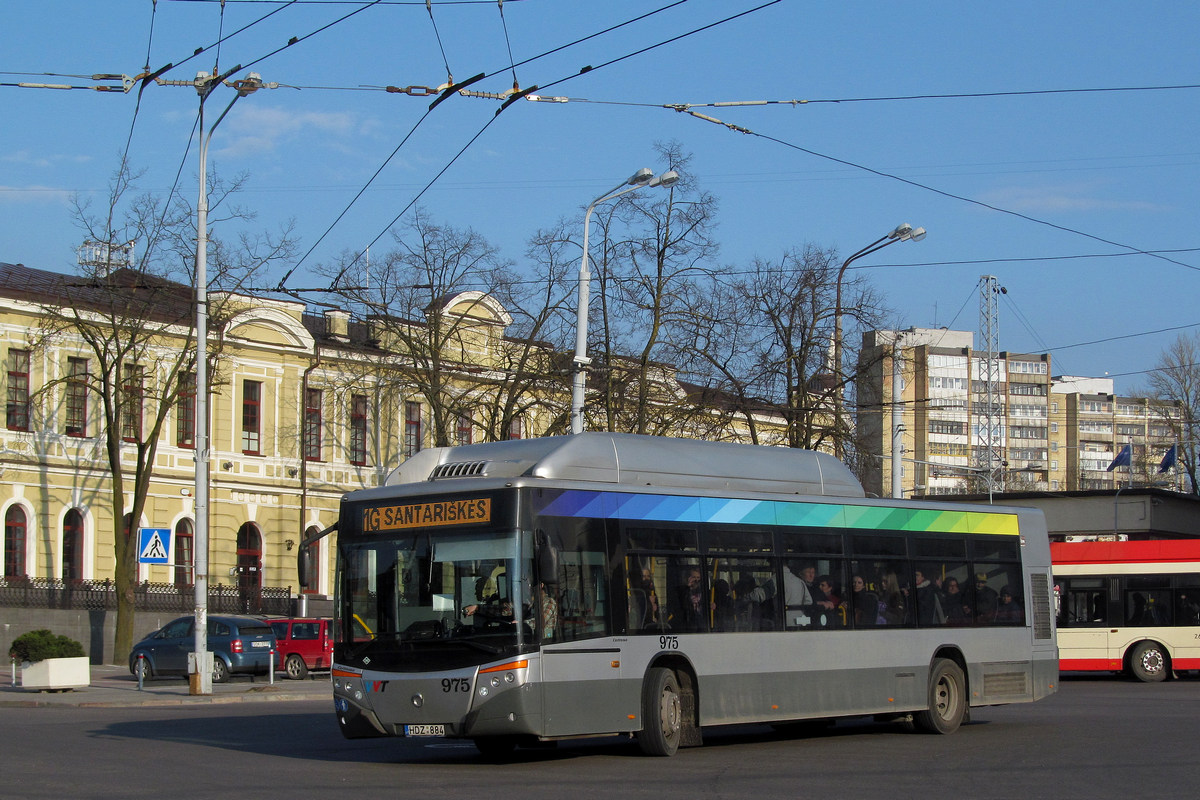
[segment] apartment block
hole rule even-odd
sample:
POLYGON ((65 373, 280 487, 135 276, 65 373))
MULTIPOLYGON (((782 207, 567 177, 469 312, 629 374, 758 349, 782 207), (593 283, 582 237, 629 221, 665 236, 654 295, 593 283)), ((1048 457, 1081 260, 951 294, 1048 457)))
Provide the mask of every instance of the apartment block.
POLYGON ((864 333, 858 385, 857 443, 863 481, 867 491, 882 496, 919 496, 1024 491, 1059 491, 1118 488, 1128 484, 1181 488, 1183 478, 1176 470, 1158 474, 1158 466, 1173 443, 1172 422, 1179 419, 1180 411, 1145 398, 1114 397, 1112 380, 1052 376, 1050 354, 996 353, 991 357, 974 349, 974 334, 966 331, 914 328, 899 331, 881 330, 864 333), (1128 444, 1131 465, 1107 469, 1128 444))

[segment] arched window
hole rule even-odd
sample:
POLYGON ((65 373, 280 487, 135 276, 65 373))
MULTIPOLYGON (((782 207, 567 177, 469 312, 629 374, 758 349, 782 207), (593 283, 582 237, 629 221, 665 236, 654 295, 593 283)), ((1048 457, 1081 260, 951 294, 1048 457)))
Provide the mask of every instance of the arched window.
MULTIPOLYGON (((321 543, 319 539, 308 546, 307 575, 306 573, 302 591, 308 594, 321 593, 320 578, 321 573, 320 562, 321 543)), ((305 539, 314 536, 321 531, 317 526, 312 526, 305 531, 305 539)))
POLYGON ((5 514, 4 553, 4 577, 22 577, 26 575, 26 558, 27 524, 25 510, 17 505, 12 505, 5 514))
POLYGON ((188 519, 181 519, 176 525, 174 533, 174 583, 178 586, 187 586, 193 584, 194 552, 194 530, 192 521, 188 519))
POLYGON ((239 597, 243 613, 260 613, 261 604, 262 572, 261 568, 262 544, 261 534, 255 524, 247 522, 240 527, 237 536, 237 574, 239 597))
POLYGON ((63 521, 61 561, 62 571, 62 580, 67 581, 78 581, 83 579, 84 527, 83 513, 77 508, 70 508, 65 516, 63 521))

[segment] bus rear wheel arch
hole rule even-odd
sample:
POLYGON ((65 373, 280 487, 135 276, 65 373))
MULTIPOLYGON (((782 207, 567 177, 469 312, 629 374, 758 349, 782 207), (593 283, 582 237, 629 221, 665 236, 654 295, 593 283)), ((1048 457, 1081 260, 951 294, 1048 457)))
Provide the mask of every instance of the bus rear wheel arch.
POLYGON ((1145 682, 1159 682, 1165 680, 1170 670, 1170 660, 1165 647, 1157 641, 1145 640, 1134 645, 1128 652, 1128 672, 1139 680, 1145 682))

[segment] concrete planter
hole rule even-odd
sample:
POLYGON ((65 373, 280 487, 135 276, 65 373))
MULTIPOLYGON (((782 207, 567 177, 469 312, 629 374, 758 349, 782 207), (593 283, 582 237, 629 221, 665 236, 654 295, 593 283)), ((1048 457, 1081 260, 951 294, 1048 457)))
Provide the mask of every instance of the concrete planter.
POLYGON ((21 664, 21 686, 27 691, 62 691, 90 686, 90 669, 88 656, 57 658, 46 659, 38 662, 21 664))

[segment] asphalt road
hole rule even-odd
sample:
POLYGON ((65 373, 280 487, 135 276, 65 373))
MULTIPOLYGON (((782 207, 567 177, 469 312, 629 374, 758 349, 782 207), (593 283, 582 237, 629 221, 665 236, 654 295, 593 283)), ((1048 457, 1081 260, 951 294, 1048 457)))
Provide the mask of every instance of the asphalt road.
POLYGON ((1194 796, 1200 779, 1197 744, 1200 680, 1188 679, 1150 685, 1109 677, 1065 679, 1058 694, 1040 703, 973 710, 973 722, 952 736, 915 735, 897 726, 850 720, 822 732, 782 735, 762 725, 705 731, 706 747, 682 750, 671 759, 645 758, 631 740, 614 738, 573 741, 547 749, 518 751, 507 763, 488 763, 466 742, 385 739, 348 741, 340 737, 328 700, 169 707, 0 707, 0 798, 255 798, 472 798, 717 798, 820 798, 824 800, 1051 798, 1055 800, 1194 796))

